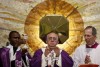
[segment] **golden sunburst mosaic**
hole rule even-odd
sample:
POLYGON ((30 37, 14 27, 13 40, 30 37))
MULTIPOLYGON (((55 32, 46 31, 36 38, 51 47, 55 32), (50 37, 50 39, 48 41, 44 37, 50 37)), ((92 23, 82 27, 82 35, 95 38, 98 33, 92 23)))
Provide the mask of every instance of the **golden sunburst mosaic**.
MULTIPOLYGON (((39 27, 40 21, 41 19, 46 16, 61 16, 65 17, 66 21, 67 19, 69 23, 69 36, 68 34, 69 38, 62 44, 59 44, 58 47, 60 47, 60 48, 65 50, 66 51, 70 54, 72 53, 77 46, 79 46, 82 41, 83 32, 84 26, 82 18, 80 14, 77 9, 77 7, 75 7, 68 3, 64 1, 60 0, 45 0, 45 1, 38 4, 31 10, 26 19, 25 26, 24 31, 25 29, 25 32, 28 36, 28 44, 32 52, 34 53, 34 51, 42 47, 46 46, 46 44, 41 40, 39 34, 40 36, 40 25, 39 27)), ((65 27, 64 29, 66 29, 65 27)))

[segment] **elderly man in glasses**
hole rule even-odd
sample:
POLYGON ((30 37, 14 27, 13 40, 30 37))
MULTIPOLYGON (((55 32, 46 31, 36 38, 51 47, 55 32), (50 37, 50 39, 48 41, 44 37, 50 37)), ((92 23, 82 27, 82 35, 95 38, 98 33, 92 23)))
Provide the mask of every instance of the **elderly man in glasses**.
POLYGON ((59 42, 59 37, 57 32, 51 31, 53 32, 49 32, 46 37, 46 42, 48 46, 46 48, 42 48, 38 50, 35 52, 31 62, 31 67, 72 67, 73 66, 73 62, 71 58, 68 54, 68 53, 63 50, 60 49, 56 46, 59 42))

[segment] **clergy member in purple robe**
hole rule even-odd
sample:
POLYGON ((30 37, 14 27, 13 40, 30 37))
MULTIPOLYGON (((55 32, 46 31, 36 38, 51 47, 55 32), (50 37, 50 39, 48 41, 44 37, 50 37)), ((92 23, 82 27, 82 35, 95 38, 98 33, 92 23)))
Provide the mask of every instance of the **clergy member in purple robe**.
MULTIPOLYGON (((25 67, 23 64, 24 61, 22 57, 23 56, 22 53, 21 48, 19 47, 21 43, 20 42, 20 38, 21 40, 20 34, 16 31, 11 31, 9 34, 9 38, 8 38, 10 43, 8 44, 9 45, 0 49, 0 61, 2 66, 0 66, 1 67, 25 67)), ((27 67, 27 66, 26 65, 26 67, 27 67)))
POLYGON ((46 48, 42 48, 38 50, 35 52, 31 62, 31 67, 72 67, 73 65, 73 61, 71 57, 70 57, 66 51, 60 49, 56 46, 59 42, 59 37, 57 32, 51 31, 53 32, 48 33, 46 37, 47 48, 46 46, 46 48))

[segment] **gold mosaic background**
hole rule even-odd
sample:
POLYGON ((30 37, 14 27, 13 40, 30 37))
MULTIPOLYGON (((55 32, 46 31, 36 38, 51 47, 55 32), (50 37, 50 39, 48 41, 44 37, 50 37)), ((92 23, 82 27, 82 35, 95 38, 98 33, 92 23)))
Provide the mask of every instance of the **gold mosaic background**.
POLYGON ((99 30, 100 24, 100 4, 99 6, 100 2, 99 0, 0 0, 0 47, 5 46, 7 41, 8 35, 11 30, 15 30, 20 32, 20 34, 24 34, 24 33, 28 34, 29 39, 28 40, 28 44, 31 48, 30 49, 30 53, 31 51, 33 52, 37 49, 42 47, 46 45, 46 44, 43 43, 39 37, 39 21, 43 16, 48 15, 62 15, 66 17, 67 20, 68 18, 69 24, 69 36, 70 36, 68 40, 63 44, 59 44, 59 47, 65 50, 70 54, 74 51, 74 49, 82 43, 84 43, 84 39, 82 42, 83 28, 89 25, 95 26, 96 27, 98 32, 97 39, 98 43, 100 40, 100 28, 99 30))

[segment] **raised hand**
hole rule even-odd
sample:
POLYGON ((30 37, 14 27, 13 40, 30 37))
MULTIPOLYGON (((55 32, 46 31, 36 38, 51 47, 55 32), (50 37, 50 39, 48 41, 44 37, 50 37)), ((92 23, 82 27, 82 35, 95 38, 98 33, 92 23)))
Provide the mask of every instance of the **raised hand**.
POLYGON ((91 63, 91 60, 89 55, 86 55, 85 60, 85 64, 87 64, 91 63))

